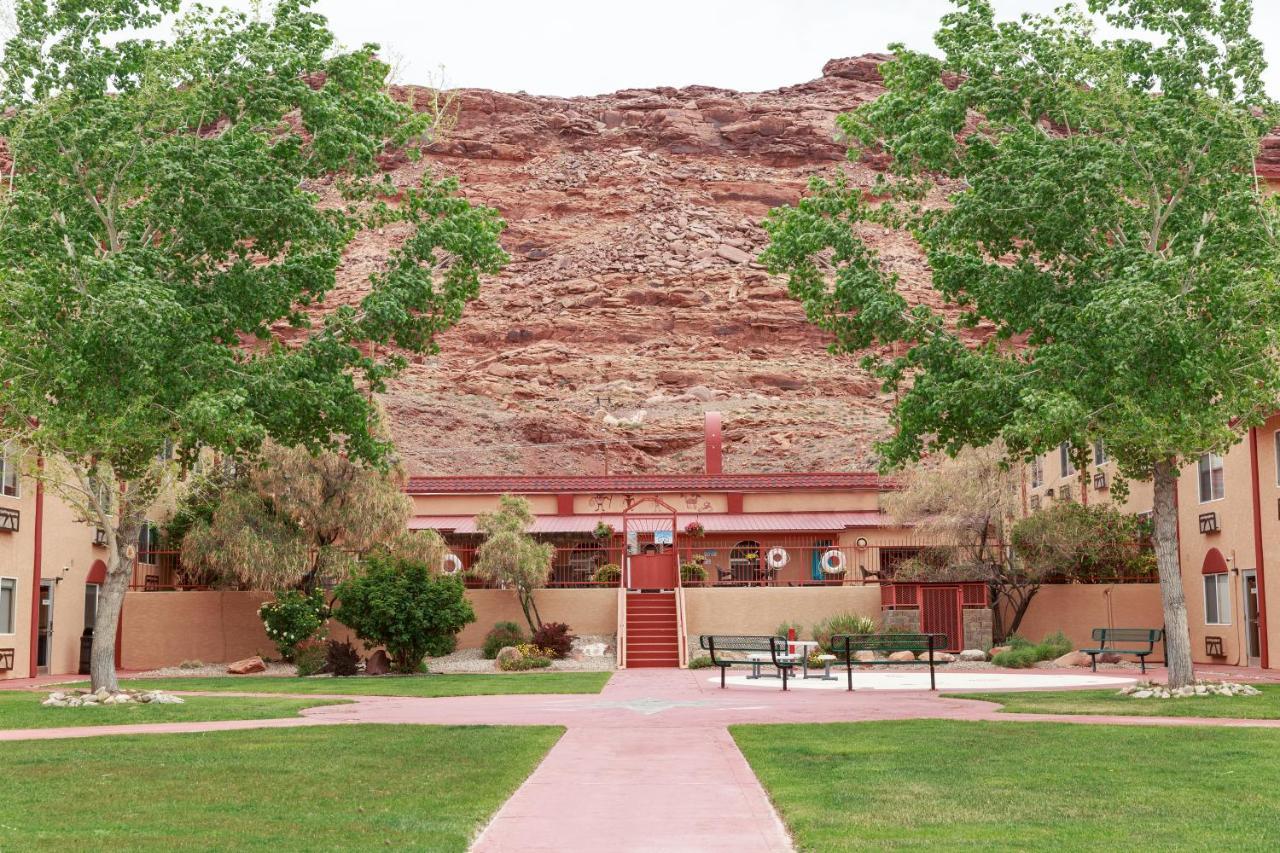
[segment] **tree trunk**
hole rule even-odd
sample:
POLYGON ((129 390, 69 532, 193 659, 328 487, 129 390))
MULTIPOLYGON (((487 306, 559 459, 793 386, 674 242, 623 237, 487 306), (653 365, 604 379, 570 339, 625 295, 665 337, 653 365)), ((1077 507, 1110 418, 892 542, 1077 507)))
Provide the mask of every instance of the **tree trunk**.
POLYGON ((1189 685, 1194 679, 1189 630, 1178 549, 1177 524, 1177 511, 1175 499, 1177 471, 1173 460, 1164 460, 1155 464, 1153 480, 1153 541, 1160 581, 1164 623, 1164 640, 1168 673, 1168 687, 1173 688, 1189 685))
MULTIPOLYGON (((1016 634, 1033 598, 1034 598, 1039 589, 1039 584, 1029 588, 1013 606, 1013 617, 1006 634, 1005 639, 1010 635, 1016 634)), ((1009 600, 1014 601, 1011 595, 1009 600)))
POLYGON ((91 689, 103 688, 115 693, 119 689, 115 669, 116 636, 123 604, 133 566, 129 552, 137 542, 140 520, 128 519, 115 528, 113 535, 109 534, 110 545, 106 577, 99 594, 91 652, 91 689))

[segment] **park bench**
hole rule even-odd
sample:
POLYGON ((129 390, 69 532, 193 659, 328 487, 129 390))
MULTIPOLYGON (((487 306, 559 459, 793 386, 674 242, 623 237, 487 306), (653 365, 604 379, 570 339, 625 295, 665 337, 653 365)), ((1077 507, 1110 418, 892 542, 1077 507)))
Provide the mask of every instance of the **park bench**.
POLYGON ((901 665, 912 664, 929 665, 931 691, 936 689, 935 666, 945 661, 935 661, 935 651, 941 650, 946 639, 945 635, 925 633, 879 633, 875 634, 837 634, 830 639, 831 650, 838 661, 843 661, 846 667, 847 689, 852 692, 852 673, 855 665, 901 665), (862 651, 890 653, 900 651, 909 651, 916 655, 927 653, 927 660, 892 660, 856 661, 853 655, 862 651))
POLYGON ((1094 628, 1092 632, 1092 638, 1098 646, 1094 648, 1086 648, 1079 650, 1091 658, 1092 670, 1096 672, 1097 656, 1103 654, 1127 654, 1137 656, 1140 662, 1141 672, 1145 674, 1145 657, 1153 652, 1155 643, 1160 641, 1164 632, 1160 629, 1132 628, 1094 628))
POLYGON ((712 664, 720 668, 721 688, 725 687, 725 674, 729 667, 737 665, 752 666, 753 673, 750 678, 762 678, 761 668, 767 665, 775 668, 781 675, 783 691, 787 690, 788 676, 796 661, 796 657, 787 653, 787 640, 781 637, 760 635, 700 635, 700 647, 709 653, 712 664), (745 654, 747 657, 726 657, 726 654, 745 654))

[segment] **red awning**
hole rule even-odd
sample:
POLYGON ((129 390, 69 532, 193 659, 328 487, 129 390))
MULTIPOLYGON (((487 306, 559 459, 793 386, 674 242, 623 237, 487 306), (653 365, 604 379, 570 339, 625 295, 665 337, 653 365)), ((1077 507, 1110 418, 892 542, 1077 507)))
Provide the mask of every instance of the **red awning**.
POLYGON ((1228 565, 1221 551, 1215 547, 1209 549, 1204 558, 1202 566, 1202 574, 1218 574, 1228 572, 1228 565))
MULTIPOLYGON (((852 511, 848 512, 800 512, 677 514, 677 525, 681 529, 695 520, 703 525, 707 533, 724 532, 764 532, 835 531, 848 528, 892 526, 892 522, 884 515, 876 511, 852 511)), ((605 522, 621 532, 624 520, 620 514, 583 514, 579 515, 538 515, 528 531, 534 533, 587 533, 593 531, 599 522, 605 522)), ((410 530, 433 529, 461 534, 477 533, 472 516, 415 516, 408 521, 410 530)), ((646 529, 653 527, 654 514, 640 513, 646 529)), ((637 528, 642 523, 636 519, 637 528)))

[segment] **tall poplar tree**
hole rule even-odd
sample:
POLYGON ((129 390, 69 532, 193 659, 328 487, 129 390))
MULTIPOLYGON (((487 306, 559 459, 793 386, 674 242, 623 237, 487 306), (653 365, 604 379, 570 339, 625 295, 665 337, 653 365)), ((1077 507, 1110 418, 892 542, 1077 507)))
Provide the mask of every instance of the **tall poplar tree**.
POLYGON ((869 353, 864 362, 900 397, 892 417, 894 435, 878 447, 886 466, 1001 440, 1015 457, 1027 459, 1066 440, 1082 450, 1101 439, 1124 477, 1154 482, 1154 539, 1163 599, 1170 684, 1177 687, 1193 679, 1186 609, 1177 551, 1176 480, 1179 468, 1205 451, 1222 451, 1276 409, 1280 394, 1277 332, 1280 328, 1280 214, 1254 172, 1260 139, 1278 120, 1276 105, 1263 91, 1263 47, 1252 34, 1249 0, 1089 0, 1088 9, 1122 33, 1101 39, 1088 15, 1069 7, 1052 14, 998 23, 987 0, 961 0, 934 36, 941 58, 893 45, 896 59, 881 66, 886 93, 837 121, 858 155, 870 151, 889 164, 872 186, 818 180, 798 206, 774 210, 766 223, 772 241, 763 256, 772 272, 784 274, 812 321, 833 333, 836 350, 869 353), (912 306, 899 291, 899 276, 865 239, 878 228, 904 232, 927 257, 934 297, 912 306))
POLYGON ((16 438, 45 460, 50 483, 105 532, 110 558, 96 619, 92 656, 92 685, 114 689, 114 639, 140 527, 159 493, 199 452, 252 453, 266 440, 379 463, 390 448, 378 435, 373 395, 405 364, 405 352, 430 351, 436 333, 456 322, 483 274, 497 272, 505 258, 497 241, 503 225, 494 211, 465 202, 449 181, 398 187, 380 167, 381 157, 418 153, 440 116, 391 99, 385 91, 387 68, 372 45, 343 50, 307 0, 281 0, 262 18, 199 7, 179 17, 180 0, 15 0, 14 33, 3 46, 0 77, 0 438, 16 438), (324 310, 345 248, 361 231, 388 226, 406 235, 364 283, 365 296, 324 310))

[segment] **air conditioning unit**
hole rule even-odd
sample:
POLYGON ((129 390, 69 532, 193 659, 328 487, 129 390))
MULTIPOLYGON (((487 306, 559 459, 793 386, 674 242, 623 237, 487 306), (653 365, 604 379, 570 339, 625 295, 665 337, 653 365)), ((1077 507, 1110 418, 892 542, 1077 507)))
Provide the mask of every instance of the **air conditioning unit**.
POLYGON ((4 508, 0 510, 0 532, 11 532, 15 533, 19 531, 20 514, 18 510, 4 508))
POLYGON ((1029 500, 1029 506, 1032 511, 1038 511, 1041 507, 1041 497, 1038 495, 1032 495, 1029 500))
POLYGON ((93 541, 94 546, 103 547, 107 545, 106 531, 101 527, 95 527, 94 543, 93 541))
POLYGON ((1093 477, 1093 485, 1096 490, 1105 490, 1108 486, 1106 473, 1102 471, 1097 471, 1093 477))
POLYGON ((1203 534, 1219 532, 1218 518, 1216 512, 1201 513, 1198 518, 1199 524, 1199 531, 1203 534))

